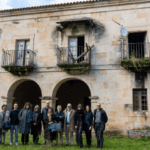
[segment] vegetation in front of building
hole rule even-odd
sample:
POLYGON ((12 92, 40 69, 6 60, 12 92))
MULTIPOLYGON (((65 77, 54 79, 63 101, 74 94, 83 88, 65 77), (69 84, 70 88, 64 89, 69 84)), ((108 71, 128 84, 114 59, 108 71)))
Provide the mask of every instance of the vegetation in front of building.
POLYGON ((15 75, 22 76, 26 76, 30 73, 34 71, 33 70, 36 68, 29 66, 5 66, 4 68, 5 70, 10 72, 11 73, 15 75))
POLYGON ((134 54, 132 54, 128 60, 121 60, 121 65, 123 68, 132 72, 150 72, 150 58, 136 58, 134 54))
POLYGON ((63 69, 61 70, 63 70, 69 74, 72 75, 79 75, 85 73, 91 69, 91 64, 89 63, 79 63, 77 64, 58 64, 59 67, 63 69))
MULTIPOLYGON (((114 135, 110 134, 109 137, 106 135, 104 135, 104 144, 103 149, 106 150, 148 150, 150 149, 150 145, 149 143, 150 139, 148 136, 144 137, 142 137, 139 139, 131 139, 126 136, 116 138, 114 135)), ((44 145, 40 144, 42 143, 44 139, 44 135, 42 134, 40 135, 39 144, 40 145, 33 145, 32 136, 33 135, 29 134, 29 141, 28 145, 21 145, 21 134, 18 134, 18 140, 19 144, 17 147, 14 143, 12 146, 9 146, 10 142, 10 134, 9 131, 6 135, 6 140, 5 145, 0 145, 0 148, 4 150, 14 150, 18 149, 25 150, 32 150, 30 149, 39 150, 49 150, 47 149, 56 150, 74 150, 79 149, 81 148, 77 146, 75 138, 74 139, 74 143, 75 141, 74 147, 69 146, 65 146, 65 135, 63 141, 63 146, 56 145, 56 146, 50 148, 48 145, 44 145)), ((83 136, 83 146, 85 146, 81 149, 85 150, 94 149, 96 150, 97 149, 96 146, 97 141, 94 134, 92 137, 92 143, 91 148, 86 147, 86 138, 84 134, 83 136)), ((53 144, 55 144, 55 141, 53 141, 53 144)), ((59 144, 59 139, 58 142, 59 144)))

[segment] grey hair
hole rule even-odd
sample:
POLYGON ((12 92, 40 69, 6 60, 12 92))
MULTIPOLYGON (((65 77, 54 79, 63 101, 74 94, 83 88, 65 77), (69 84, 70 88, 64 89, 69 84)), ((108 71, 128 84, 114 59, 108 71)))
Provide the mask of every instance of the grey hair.
POLYGON ((36 105, 34 108, 34 111, 37 107, 39 110, 39 105, 36 105))
POLYGON ((57 108, 60 107, 62 110, 62 106, 60 105, 58 105, 57 108))

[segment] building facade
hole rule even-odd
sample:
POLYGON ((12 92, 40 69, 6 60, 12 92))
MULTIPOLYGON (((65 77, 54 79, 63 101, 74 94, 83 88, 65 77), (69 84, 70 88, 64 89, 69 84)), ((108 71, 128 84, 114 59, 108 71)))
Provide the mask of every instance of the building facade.
POLYGON ((133 52, 141 58, 145 57, 149 58, 150 18, 150 0, 140 0, 128 1, 130 0, 110 1, 100 1, 80 2, 67 4, 42 6, 16 9, 4 10, 0 10, 0 60, 1 64, 0 73, 0 97, 1 95, 0 106, 7 103, 9 111, 12 107, 14 102, 19 102, 19 110, 28 101, 34 106, 38 103, 41 107, 45 106, 45 101, 49 99, 54 110, 59 103, 65 109, 66 105, 70 102, 75 110, 78 103, 82 103, 83 107, 90 104, 93 111, 97 102, 101 103, 102 108, 107 112, 109 120, 106 126, 106 131, 117 131, 126 134, 128 129, 139 128, 149 126, 150 118, 150 112, 149 108, 150 98, 149 91, 150 93, 150 73, 146 72, 138 72, 125 69, 121 66, 121 60, 127 60, 132 56, 133 52), (121 25, 129 31, 127 36, 122 37, 120 31, 121 25))

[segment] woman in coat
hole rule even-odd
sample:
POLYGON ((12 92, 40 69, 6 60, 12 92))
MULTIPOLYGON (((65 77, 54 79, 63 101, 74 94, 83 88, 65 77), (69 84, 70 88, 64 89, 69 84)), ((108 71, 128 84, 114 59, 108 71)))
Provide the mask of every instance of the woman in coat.
POLYGON ((38 144, 39 136, 41 133, 41 125, 42 115, 40 111, 40 109, 38 105, 37 105, 34 107, 33 118, 31 125, 31 133, 33 136, 33 142, 34 144, 38 144))
POLYGON ((9 122, 9 115, 10 115, 9 111, 5 110, 7 109, 7 105, 2 105, 2 111, 0 113, 0 144, 2 144, 2 134, 3 136, 3 144, 5 144, 5 133, 9 130, 4 129, 4 123, 9 122))
POLYGON ((29 136, 31 124, 32 118, 33 113, 32 113, 31 109, 31 105, 28 101, 24 106, 24 108, 20 111, 18 116, 20 123, 19 129, 19 133, 23 134, 22 135, 22 139, 21 137, 22 141, 23 146, 24 144, 27 145, 29 141, 29 136))
POLYGON ((91 145, 91 137, 92 139, 91 134, 92 127, 93 115, 89 105, 86 106, 85 117, 85 131, 87 143, 87 146, 90 147, 91 145))
POLYGON ((53 112, 53 108, 49 107, 51 108, 48 108, 48 112, 46 116, 44 121, 45 123, 45 125, 44 138, 49 141, 49 146, 53 147, 51 146, 54 146, 52 144, 53 140, 56 140, 56 131, 54 132, 53 133, 51 129, 48 129, 48 124, 51 125, 55 122, 56 122, 56 117, 54 113, 53 112))

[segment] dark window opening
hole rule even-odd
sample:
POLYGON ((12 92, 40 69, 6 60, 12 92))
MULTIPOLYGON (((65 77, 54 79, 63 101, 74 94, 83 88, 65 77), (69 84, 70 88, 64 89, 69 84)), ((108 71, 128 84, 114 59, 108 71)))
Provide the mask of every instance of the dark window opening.
POLYGON ((134 55, 136 58, 144 58, 145 52, 145 44, 146 32, 138 32, 134 33, 129 33, 128 37, 128 41, 129 55, 130 56, 134 55))
MULTIPOLYGON (((78 44, 78 49, 77 56, 80 56, 84 51, 84 36, 76 38, 79 40, 77 40, 78 44)), ((79 63, 80 62, 84 61, 84 57, 80 57, 82 58, 79 58, 77 62, 79 63)))
POLYGON ((133 111, 148 110, 147 105, 147 90, 145 89, 134 89, 133 92, 133 111))

